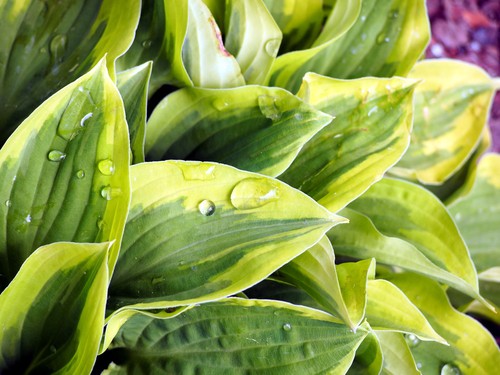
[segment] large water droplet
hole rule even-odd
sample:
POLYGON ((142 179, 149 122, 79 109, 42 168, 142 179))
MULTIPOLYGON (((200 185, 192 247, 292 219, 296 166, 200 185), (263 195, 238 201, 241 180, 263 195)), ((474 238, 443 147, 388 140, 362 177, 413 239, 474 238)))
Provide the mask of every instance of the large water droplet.
POLYGON ((445 364, 441 369, 440 375, 461 375, 461 373, 460 369, 456 366, 452 364, 445 364))
POLYGON ((420 340, 416 335, 412 334, 406 334, 405 337, 405 339, 407 343, 410 348, 415 347, 420 344, 420 340))
POLYGON ((267 95, 260 95, 258 98, 258 102, 261 113, 267 118, 271 119, 272 121, 276 121, 280 119, 282 114, 281 110, 278 107, 277 102, 277 98, 273 96, 267 95))
POLYGON ((215 166, 210 164, 202 163, 191 163, 189 164, 179 165, 182 171, 183 175, 186 180, 211 180, 215 178, 215 166))
POLYGON ((76 177, 79 179, 83 179, 85 177, 85 173, 84 170, 78 170, 76 173, 76 177))
POLYGON ((113 161, 110 159, 104 159, 98 162, 98 170, 104 175, 108 176, 113 175, 115 171, 115 167, 113 161))
POLYGON ((91 112, 89 113, 87 113, 80 121, 80 126, 83 127, 87 124, 84 123, 93 116, 93 113, 91 112))
POLYGON ((214 203, 212 201, 208 200, 204 200, 199 203, 198 208, 200 213, 205 216, 210 216, 214 214, 216 209, 216 207, 214 203))
POLYGON ((221 111, 229 107, 229 102, 224 98, 218 98, 214 100, 213 100, 212 104, 215 109, 219 111, 221 111))
POLYGON ((292 325, 289 323, 284 323, 282 327, 284 331, 291 331, 292 329, 292 325))
POLYGON ((101 197, 109 201, 110 200, 115 198, 121 195, 122 194, 121 189, 117 188, 114 188, 109 185, 105 186, 101 189, 101 197))
POLYGON ((48 154, 47 156, 49 160, 55 162, 59 162, 65 159, 66 158, 66 154, 65 153, 58 150, 51 150, 48 154))
POLYGON ((232 190, 230 198, 232 204, 235 208, 244 210, 258 208, 279 199, 279 188, 277 184, 271 180, 264 178, 248 178, 239 182, 232 190))
POLYGON ((277 56, 281 42, 281 39, 271 39, 266 42, 264 47, 266 52, 269 56, 273 58, 277 56))
POLYGON ((59 62, 62 61, 65 52, 67 41, 67 37, 64 35, 56 35, 51 41, 49 47, 50 52, 52 55, 55 62, 59 62))

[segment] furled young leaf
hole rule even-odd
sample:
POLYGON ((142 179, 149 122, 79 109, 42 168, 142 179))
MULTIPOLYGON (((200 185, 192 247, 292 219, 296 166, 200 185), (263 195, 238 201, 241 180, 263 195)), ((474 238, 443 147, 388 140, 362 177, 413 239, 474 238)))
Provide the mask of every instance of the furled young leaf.
POLYGON ((374 332, 370 331, 358 348, 352 365, 346 375, 379 375, 383 364, 383 356, 380 344, 378 338, 374 332))
POLYGON ((368 295, 366 311, 366 318, 372 328, 376 330, 385 330, 411 333, 423 340, 431 340, 443 343, 446 343, 444 339, 439 336, 419 310, 415 306, 395 285, 385 280, 368 280, 367 289, 368 295))
POLYGON ((381 374, 384 375, 397 375, 401 374, 410 375, 416 375, 420 374, 416 366, 415 362, 406 342, 405 339, 401 333, 385 331, 376 331, 382 351, 383 357, 383 366, 381 374))
POLYGON ((344 374, 351 364, 356 349, 367 334, 366 328, 362 325, 355 333, 328 314, 309 308, 271 301, 236 299, 232 298, 219 302, 204 304, 190 309, 173 319, 156 319, 142 314, 133 316, 122 327, 112 343, 112 348, 121 348, 129 360, 104 374, 118 374, 122 373, 149 374, 154 372, 188 374, 244 374, 265 373, 308 374, 329 373, 344 374))
POLYGON ((0 291, 12 279, 26 258, 39 246, 59 241, 94 242, 117 241, 110 252, 109 260, 111 271, 116 258, 130 199, 128 131, 122 101, 114 84, 109 77, 103 60, 87 74, 64 88, 47 100, 24 121, 0 151, 0 263, 0 272, 4 277, 0 282, 0 291))
POLYGON ((114 308, 134 304, 138 307, 162 308, 183 305, 220 298, 243 290, 263 279, 280 267, 316 243, 328 229, 344 220, 328 211, 307 196, 274 179, 215 163, 181 162, 172 161, 134 165, 132 169, 132 201, 117 268, 111 283, 109 307, 114 308))
POLYGON ((152 66, 151 61, 144 64, 119 73, 117 77, 117 85, 124 102, 127 121, 129 128, 131 149, 132 153, 132 161, 134 164, 144 162, 144 153, 145 131, 147 110, 148 88, 152 66))
POLYGON ((227 49, 236 59, 240 67, 247 84, 264 84, 270 69, 275 59, 279 49, 282 38, 282 33, 264 4, 262 0, 229 0, 226 9, 226 32, 225 45, 227 49))
POLYGON ((424 0, 394 0, 381 2, 374 0, 355 1, 351 0, 335 1, 332 12, 321 34, 312 48, 285 54, 279 57, 273 66, 270 81, 271 85, 283 87, 293 91, 297 89, 304 74, 308 72, 313 72, 336 78, 354 78, 370 76, 382 77, 401 76, 406 75, 423 52, 429 39, 429 29, 424 0))
POLYGON ((397 285, 422 312, 438 334, 444 338, 451 346, 446 346, 432 342, 421 342, 415 341, 411 349, 417 362, 417 366, 423 374, 455 374, 459 373, 466 374, 491 374, 493 369, 500 369, 500 352, 496 343, 490 333, 476 320, 455 310, 450 304, 443 289, 435 282, 422 276, 411 274, 394 274, 389 280, 397 285))
POLYGON ((478 271, 482 271, 491 267, 500 266, 500 155, 492 153, 484 156, 480 161, 476 171, 468 180, 472 187, 468 194, 457 200, 449 206, 450 212, 454 218, 460 231, 466 242, 478 271))
POLYGON ((163 100, 150 117, 146 139, 146 152, 149 159, 186 159, 218 161, 243 169, 275 176, 280 174, 288 167, 304 144, 317 132, 331 121, 332 117, 313 108, 283 89, 258 86, 247 86, 238 88, 221 90, 188 88, 176 91, 163 100))
POLYGON ((0 142, 1 145, 22 120, 49 96, 89 70, 106 55, 109 73, 114 79, 114 60, 126 50, 132 42, 139 17, 140 0, 126 0, 118 2, 113 0, 96 1, 72 0, 51 1, 27 0, 1 1, 0 6, 0 142))
POLYGON ((280 47, 280 52, 287 52, 300 49, 309 48, 321 30, 323 18, 323 0, 310 0, 306 2, 299 0, 284 0, 280 1, 268 0, 263 0, 270 13, 281 30, 283 34, 283 40, 280 47))
POLYGON ((83 374, 90 373, 96 357, 102 331, 108 279, 107 254, 109 243, 92 244, 54 243, 40 248, 31 255, 23 265, 14 279, 0 296, 0 373, 4 374, 83 374))
POLYGON ((337 275, 335 263, 335 255, 330 242, 326 236, 315 245, 280 269, 279 274, 284 280, 298 286, 310 295, 328 312, 342 319, 351 329, 355 329, 361 322, 362 316, 355 315, 355 322, 350 318, 348 310, 343 299, 337 275))
POLYGON ((410 146, 405 155, 391 171, 393 174, 431 185, 442 184, 462 167, 470 157, 479 144, 487 119, 494 92, 493 81, 483 70, 478 67, 466 63, 450 60, 431 60, 418 63, 410 73, 409 77, 422 80, 415 90, 415 119, 410 146))
POLYGON ((398 161, 405 151, 409 143, 412 119, 414 81, 397 78, 386 79, 374 78, 365 78, 357 80, 338 80, 307 73, 298 94, 305 102, 324 112, 336 117, 334 121, 320 131, 306 144, 290 167, 280 178, 284 181, 308 194, 333 212, 338 211, 365 191, 370 185, 379 180, 388 169, 398 161))

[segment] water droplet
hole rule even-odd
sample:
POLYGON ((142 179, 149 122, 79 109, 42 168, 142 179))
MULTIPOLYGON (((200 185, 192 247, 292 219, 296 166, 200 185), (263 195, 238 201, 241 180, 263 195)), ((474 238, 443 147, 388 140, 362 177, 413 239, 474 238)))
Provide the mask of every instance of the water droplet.
POLYGON ((373 114, 378 111, 378 106, 373 106, 368 112, 367 114, 369 118, 372 114, 373 114))
POLYGON ((76 64, 67 71, 70 73, 71 73, 75 71, 79 66, 78 62, 77 64, 76 64))
POLYGON ((454 216, 454 217, 456 221, 460 221, 462 217, 461 213, 456 213, 454 216))
POLYGON ((260 95, 258 98, 258 102, 261 113, 267 118, 271 119, 272 121, 276 121, 280 119, 282 114, 277 104, 277 98, 273 96, 267 95, 260 95))
POLYGON ((302 121, 304 117, 301 113, 297 113, 295 114, 294 115, 294 119, 298 121, 302 121))
POLYGON ((355 55, 358 51, 359 50, 355 47, 351 47, 350 52, 351 54, 355 55))
POLYGON ((310 358, 314 356, 314 351, 313 347, 311 343, 305 343, 303 347, 304 354, 306 358, 310 358))
POLYGON ((205 216, 210 216, 214 214, 216 209, 216 207, 214 203, 212 201, 208 200, 204 200, 199 203, 198 208, 200 213, 205 216))
POLYGON ((461 375, 461 373, 460 369, 456 366, 452 364, 445 364, 441 369, 440 375, 461 375))
POLYGON ((179 165, 182 171, 183 175, 186 180, 211 180, 215 178, 215 166, 211 164, 205 163, 188 163, 190 164, 179 165))
POLYGON ((184 260, 180 260, 182 261, 179 261, 178 265, 179 267, 183 267, 186 263, 184 260))
POLYGON ((57 348, 53 345, 49 345, 51 346, 49 348, 50 352, 55 353, 57 352, 57 348))
POLYGON ((101 190, 101 197, 109 201, 110 200, 115 198, 121 195, 121 189, 117 188, 112 188, 111 186, 107 185, 108 186, 104 186, 101 190))
POLYGON ((26 223, 31 223, 32 221, 32 217, 29 213, 25 218, 26 219, 24 219, 26 223))
POLYGON ((385 35, 384 31, 382 31, 377 37, 376 41, 380 44, 382 43, 386 43, 390 41, 390 38, 385 35))
POLYGON ((365 22, 367 17, 365 16, 367 15, 362 15, 360 18, 360 20, 361 22, 365 22))
POLYGON ((154 286, 161 283, 165 281, 165 278, 161 276, 160 277, 156 277, 152 278, 151 282, 152 286, 154 286))
POLYGON ((284 331, 291 331, 292 329, 292 327, 290 323, 284 323, 282 327, 284 331))
POLYGON ((273 58, 277 56, 281 42, 281 39, 271 39, 266 42, 264 47, 266 52, 269 56, 273 58))
POLYGON ((87 113, 80 121, 80 126, 83 127, 85 126, 85 122, 93 116, 93 113, 91 112, 89 113, 87 113))
POLYGON ((66 158, 66 154, 60 151, 56 150, 51 150, 48 154, 48 159, 51 161, 55 162, 59 162, 65 159, 66 158))
POLYGON ((367 36, 367 34, 366 33, 362 33, 361 36, 361 40, 364 41, 366 40, 367 36))
POLYGON ((409 347, 411 348, 415 347, 420 344, 420 340, 416 335, 412 334, 406 334, 405 337, 405 339, 409 347))
POLYGON ((416 364, 417 369, 421 369, 422 367, 422 363, 418 362, 416 364))
POLYGON ((105 223, 104 221, 100 216, 96 222, 96 225, 99 230, 103 230, 105 223))
POLYGON ((197 271, 198 267, 195 265, 190 267, 192 271, 197 271))
POLYGON ((5 202, 5 206, 10 207, 12 206, 12 204, 11 200, 6 200, 5 202))
POLYGON ((430 118, 430 111, 429 107, 425 106, 425 108, 424 106, 422 110, 423 112, 423 117, 426 122, 429 122, 430 118))
POLYGON ((340 133, 333 136, 334 139, 335 137, 335 139, 343 137, 343 135, 344 134, 340 133))
POLYGON ((144 40, 141 44, 143 48, 150 48, 152 44, 152 41, 150 40, 144 40))
POLYGON ((212 103, 213 106, 216 110, 221 111, 229 107, 229 103, 226 99, 222 98, 216 98, 212 103))
POLYGON ((98 162, 98 169, 102 174, 106 176, 110 176, 114 174, 115 170, 115 167, 113 161, 110 159, 104 159, 98 162))
POLYGON ((399 10, 396 9, 392 11, 391 14, 391 18, 396 19, 399 17, 399 10))
POLYGON ((67 37, 64 35, 56 35, 51 41, 49 47, 50 53, 51 53, 53 57, 55 62, 59 62, 62 61, 63 56, 65 52, 67 41, 67 37))
POLYGON ((84 170, 78 170, 76 173, 76 177, 79 179, 83 179, 85 177, 85 173, 84 170))
POLYGON ((230 198, 232 204, 235 208, 244 210, 258 208, 279 199, 279 188, 277 184, 270 179, 262 178, 246 178, 248 179, 241 180, 232 190, 230 198))

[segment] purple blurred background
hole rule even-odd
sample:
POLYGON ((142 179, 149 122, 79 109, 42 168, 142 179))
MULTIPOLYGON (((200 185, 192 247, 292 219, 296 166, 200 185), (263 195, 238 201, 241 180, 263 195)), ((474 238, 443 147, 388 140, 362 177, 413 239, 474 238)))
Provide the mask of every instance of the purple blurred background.
MULTIPOLYGON (((500 23, 500 0, 427 0, 428 12, 431 20, 432 38, 426 54, 428 58, 448 57, 462 60, 473 63, 482 67, 493 77, 500 77, 500 71, 499 51, 500 39, 499 29, 500 23)), ((493 105, 489 123, 492 133, 494 151, 500 152, 500 93, 497 93, 493 105)))

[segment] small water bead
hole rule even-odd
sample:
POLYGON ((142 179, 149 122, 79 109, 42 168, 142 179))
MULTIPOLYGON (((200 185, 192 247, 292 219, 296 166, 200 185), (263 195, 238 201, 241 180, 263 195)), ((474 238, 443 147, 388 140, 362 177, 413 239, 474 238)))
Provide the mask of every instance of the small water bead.
POLYGON ((150 48, 152 44, 152 41, 150 40, 144 40, 141 44, 143 48, 150 48))
POLYGON ((282 113, 278 106, 278 98, 268 95, 260 95, 258 98, 258 103, 261 113, 267 118, 273 120, 271 121, 276 121, 280 119, 282 115, 282 113))
POLYGON ((26 219, 24 219, 26 223, 30 223, 32 222, 32 218, 31 214, 29 214, 24 218, 26 219))
POLYGON ((390 40, 390 38, 386 36, 387 35, 383 32, 381 32, 377 37, 376 42, 380 44, 383 43, 388 43, 390 40))
POLYGON ((51 150, 48 154, 47 156, 50 161, 55 162, 59 162, 65 159, 66 158, 66 154, 64 152, 57 150, 51 150))
POLYGON ((83 179, 85 177, 85 173, 84 170, 78 170, 76 173, 76 177, 79 179, 83 179))
POLYGON ((93 115, 93 113, 91 112, 89 113, 87 113, 80 121, 80 126, 83 127, 86 125, 85 122, 90 119, 93 115))
POLYGON ((406 334, 405 337, 406 342, 409 347, 412 348, 417 346, 420 344, 420 340, 416 335, 412 334, 406 334))
POLYGON ((289 323, 284 323, 282 327, 284 331, 288 331, 287 332, 292 330, 292 325, 289 323))
POLYGON ((214 203, 212 201, 208 200, 203 200, 198 204, 198 208, 200 213, 205 216, 211 216, 215 213, 216 207, 214 203))
POLYGON ((100 193, 102 198, 103 198, 109 201, 121 195, 121 189, 117 188, 114 188, 109 185, 107 185, 102 188, 100 193))
POLYGON ((373 114, 377 112, 378 110, 378 106, 375 106, 373 107, 369 110, 367 114, 369 118, 372 114, 373 114))
POLYGON ((6 200, 5 202, 5 206, 10 207, 12 206, 12 204, 11 200, 6 200))
POLYGON ((182 169, 183 177, 187 180, 211 180, 215 178, 215 172, 216 168, 213 164, 205 163, 191 163, 178 166, 182 169))
POLYGON ((396 9, 392 11, 390 16, 392 17, 390 18, 397 19, 399 16, 399 10, 396 9))
POLYGON ((301 113, 297 113, 295 114, 294 115, 294 119, 298 121, 302 121, 304 117, 301 113))
POLYGON ((314 351, 313 347, 311 343, 305 343, 303 347, 304 354, 306 358, 310 358, 314 356, 314 351))
POLYGON ((275 201, 279 200, 279 186, 272 180, 264 178, 246 178, 235 185, 231 193, 230 199, 233 206, 237 209, 244 210, 258 208, 275 201))
POLYGON ((281 42, 281 39, 270 39, 265 43, 264 48, 266 52, 270 57, 274 58, 277 56, 281 42))
POLYGON ((161 283, 165 281, 165 278, 161 276, 160 277, 156 277, 152 278, 151 282, 152 286, 154 286, 161 283))
POLYGON ((106 176, 110 176, 114 174, 115 170, 115 167, 113 161, 110 159, 104 159, 98 162, 98 169, 100 172, 101 173, 106 176))
POLYGON ((64 35, 56 35, 51 41, 49 47, 50 53, 52 54, 55 61, 60 61, 65 53, 67 41, 67 37, 64 35))
POLYGON ((445 364, 441 369, 440 375, 461 375, 461 373, 460 369, 456 366, 452 364, 445 364))

